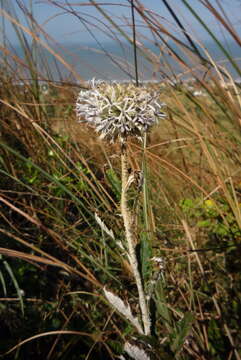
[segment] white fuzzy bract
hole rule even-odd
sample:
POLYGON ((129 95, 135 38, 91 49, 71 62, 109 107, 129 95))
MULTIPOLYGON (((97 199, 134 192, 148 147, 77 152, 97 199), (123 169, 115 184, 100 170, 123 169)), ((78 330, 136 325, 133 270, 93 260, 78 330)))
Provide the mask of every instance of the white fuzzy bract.
POLYGON ((103 231, 108 235, 114 240, 115 240, 114 234, 112 230, 107 228, 107 226, 105 224, 98 215, 99 214, 95 213, 95 219, 98 224, 102 230, 103 231))
POLYGON ((134 86, 134 84, 121 84, 115 83, 109 84, 102 82, 96 84, 93 80, 91 90, 84 90, 80 91, 76 104, 76 113, 80 122, 86 122, 90 125, 95 127, 96 131, 100 134, 100 137, 113 142, 119 139, 122 141, 126 140, 128 136, 136 136, 141 139, 144 133, 161 118, 166 116, 161 110, 163 105, 159 100, 159 95, 155 92, 150 92, 147 88, 134 86))
POLYGON ((109 291, 105 288, 103 289, 105 296, 111 305, 128 320, 133 324, 140 334, 143 334, 143 331, 141 326, 137 318, 133 316, 130 306, 128 303, 126 305, 123 301, 123 300, 116 295, 109 291))
POLYGON ((131 344, 128 342, 126 342, 124 346, 124 351, 127 352, 128 355, 135 360, 150 360, 150 358, 144 350, 135 345, 131 344))

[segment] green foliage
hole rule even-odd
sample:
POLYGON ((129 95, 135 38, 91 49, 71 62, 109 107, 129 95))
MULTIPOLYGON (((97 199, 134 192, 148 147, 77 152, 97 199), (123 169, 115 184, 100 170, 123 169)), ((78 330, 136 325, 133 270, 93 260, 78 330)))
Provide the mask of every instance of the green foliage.
POLYGON ((107 180, 111 187, 111 189, 113 192, 118 202, 119 200, 120 202, 121 192, 121 182, 116 172, 113 168, 111 168, 106 170, 106 176, 107 180))
POLYGON ((156 320, 161 322, 163 325, 163 336, 165 335, 167 337, 167 341, 169 345, 169 348, 175 358, 179 359, 180 352, 182 351, 184 345, 192 331, 193 326, 195 318, 194 314, 190 312, 186 312, 183 316, 179 311, 178 316, 182 318, 177 321, 177 319, 169 308, 169 300, 167 290, 167 285, 163 275, 161 275, 155 286, 155 296, 154 296, 156 308, 157 313, 156 320))
POLYGON ((184 314, 183 318, 177 322, 175 331, 171 334, 171 347, 172 351, 176 354, 178 354, 182 348, 186 339, 190 334, 194 320, 194 316, 192 313, 188 312, 184 314))
POLYGON ((39 171, 33 164, 31 161, 31 158, 29 158, 25 160, 29 160, 24 163, 25 167, 23 169, 23 176, 25 181, 29 184, 33 184, 36 186, 40 185, 41 181, 43 181, 43 179, 40 172, 39 171))
POLYGON ((152 253, 152 249, 149 237, 148 238, 144 232, 141 232, 140 237, 140 263, 142 278, 145 285, 146 285, 148 281, 150 281, 152 273, 152 266, 151 261, 152 253))
POLYGON ((172 326, 172 320, 170 311, 168 307, 168 299, 167 294, 166 283, 163 277, 162 277, 157 281, 155 289, 155 301, 157 312, 160 317, 160 321, 162 321, 168 333, 170 333, 172 326))
POLYGON ((206 232, 209 239, 207 246, 211 245, 216 243, 216 246, 225 246, 225 242, 230 247, 236 243, 234 242, 239 240, 241 236, 241 231, 237 223, 235 215, 232 210, 225 198, 218 197, 214 200, 207 200, 203 201, 199 198, 195 199, 185 199, 180 202, 180 205, 184 213, 188 217, 189 221, 199 228, 206 232))
MULTIPOLYGON (((215 356, 217 353, 222 354, 220 353, 225 353, 225 347, 227 346, 227 342, 225 338, 223 336, 222 332, 220 328, 220 324, 214 319, 211 319, 209 323, 208 329, 208 333, 209 337, 212 341, 210 341, 211 348, 210 351, 213 356, 215 356)), ((221 358, 219 357, 218 357, 219 359, 221 358)))
MULTIPOLYGON (((75 192, 82 193, 86 193, 90 191, 90 187, 88 185, 81 176, 78 177, 74 174, 66 174, 66 170, 65 169, 60 167, 61 168, 56 168, 53 174, 52 173, 53 178, 57 180, 57 183, 53 182, 50 186, 51 186, 51 193, 52 191, 55 196, 64 196, 65 192, 64 188, 67 188, 72 191, 75 192), (60 187, 58 184, 59 182, 62 185, 64 185, 60 187)), ((85 175, 88 176, 89 172, 87 168, 86 170, 81 163, 77 161, 76 166, 76 170, 85 175)))

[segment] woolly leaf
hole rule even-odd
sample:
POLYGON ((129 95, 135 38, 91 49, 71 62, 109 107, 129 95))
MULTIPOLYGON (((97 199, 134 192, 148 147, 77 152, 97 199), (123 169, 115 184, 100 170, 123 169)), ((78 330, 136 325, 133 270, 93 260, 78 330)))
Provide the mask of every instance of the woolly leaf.
POLYGON ((133 326, 137 329, 140 334, 143 334, 143 331, 141 326, 139 322, 137 317, 134 317, 131 311, 130 305, 127 303, 126 305, 123 301, 123 300, 116 295, 109 291, 104 288, 104 292, 105 296, 110 303, 117 311, 123 315, 125 319, 129 320, 133 326))
POLYGON ((135 360, 150 360, 150 358, 144 350, 135 345, 131 344, 128 342, 126 342, 124 346, 124 351, 127 352, 128 355, 135 360))
POLYGON ((151 260, 152 254, 152 250, 149 238, 147 237, 145 233, 142 233, 140 237, 140 264, 142 277, 144 284, 151 278, 152 272, 151 260))
POLYGON ((194 319, 194 315, 192 313, 188 312, 187 312, 182 319, 178 322, 177 327, 174 334, 174 339, 172 343, 171 348, 173 352, 178 353, 181 349, 184 343, 186 338, 189 334, 191 330, 194 319))
POLYGON ((107 226, 105 224, 98 215, 99 214, 95 213, 95 219, 98 224, 102 230, 104 232, 108 235, 114 240, 115 239, 113 231, 107 228, 107 226))

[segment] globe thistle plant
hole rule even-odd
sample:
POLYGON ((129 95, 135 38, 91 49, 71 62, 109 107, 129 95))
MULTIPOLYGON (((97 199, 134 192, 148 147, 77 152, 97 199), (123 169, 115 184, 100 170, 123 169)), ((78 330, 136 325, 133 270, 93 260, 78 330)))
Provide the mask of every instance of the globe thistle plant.
POLYGON ((163 105, 159 101, 157 92, 150 93, 145 87, 137 87, 132 84, 127 85, 115 83, 109 84, 101 82, 96 83, 92 80, 92 89, 85 91, 80 91, 76 105, 76 112, 80 122, 85 122, 94 127, 100 135, 100 138, 108 140, 112 143, 119 139, 123 142, 130 136, 135 136, 142 140, 144 133, 161 118, 166 116, 161 110, 163 105))
POLYGON ((91 126, 95 127, 101 138, 113 142, 120 140, 121 144, 121 169, 122 179, 121 200, 120 207, 125 230, 127 257, 129 261, 137 287, 140 310, 141 323, 137 325, 137 320, 132 317, 129 307, 123 306, 121 301, 107 291, 105 291, 105 295, 110 303, 132 323, 141 334, 150 335, 151 325, 147 296, 144 292, 143 283, 139 269, 135 246, 136 242, 135 230, 133 228, 133 215, 128 206, 128 188, 130 183, 130 179, 126 141, 129 136, 133 136, 138 138, 143 139, 146 132, 161 118, 165 117, 165 114, 161 111, 163 104, 160 103, 158 94, 154 92, 151 93, 147 88, 134 86, 134 84, 122 85, 117 83, 107 84, 102 82, 96 83, 92 81, 90 90, 80 92, 76 105, 76 110, 77 116, 80 122, 86 122, 91 126))

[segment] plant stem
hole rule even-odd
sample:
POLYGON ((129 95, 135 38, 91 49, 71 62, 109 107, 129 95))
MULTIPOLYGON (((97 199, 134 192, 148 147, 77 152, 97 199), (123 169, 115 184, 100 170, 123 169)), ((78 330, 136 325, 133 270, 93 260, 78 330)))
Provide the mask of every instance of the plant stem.
POLYGON ((125 145, 122 147, 121 160, 122 180, 121 203, 121 211, 124 223, 125 232, 128 250, 128 256, 130 264, 132 269, 138 291, 139 303, 141 311, 142 319, 144 330, 145 335, 150 335, 151 322, 150 319, 149 312, 145 296, 141 278, 140 273, 138 269, 138 263, 135 248, 135 237, 132 226, 132 218, 131 213, 128 207, 127 200, 127 192, 128 172, 127 153, 125 145))
POLYGON ((149 237, 150 231, 150 227, 148 219, 148 200, 147 185, 146 181, 147 179, 147 175, 146 156, 146 147, 147 139, 147 135, 145 132, 143 139, 143 153, 142 162, 143 180, 144 178, 143 185, 143 205, 144 211, 145 229, 147 235, 148 233, 148 239, 149 237))
POLYGON ((134 57, 135 73, 135 78, 137 88, 139 86, 138 71, 137 51, 136 40, 136 31, 135 20, 134 5, 133 0, 131 0, 131 8, 132 20, 133 38, 134 57))

